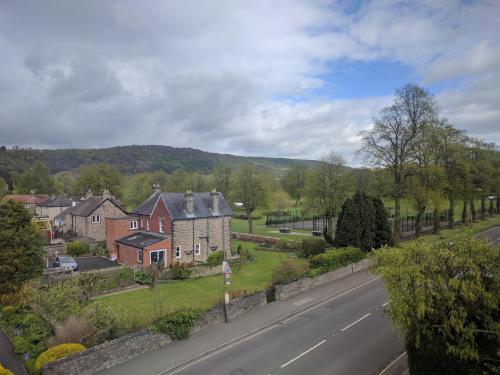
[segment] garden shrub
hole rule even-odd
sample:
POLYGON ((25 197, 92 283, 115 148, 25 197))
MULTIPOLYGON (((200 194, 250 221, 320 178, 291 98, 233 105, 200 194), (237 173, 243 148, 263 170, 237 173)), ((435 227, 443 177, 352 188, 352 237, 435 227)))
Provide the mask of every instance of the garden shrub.
POLYGON ((8 318, 16 313, 16 308, 13 306, 6 306, 2 308, 2 316, 4 319, 8 319, 8 318))
POLYGON ((329 246, 328 242, 323 239, 317 238, 304 238, 302 240, 301 251, 301 255, 307 258, 319 254, 324 253, 329 246))
POLYGON ((17 311, 6 320, 8 330, 19 329, 19 335, 14 336, 13 343, 15 352, 20 355, 27 353, 32 357, 36 357, 37 356, 46 349, 46 340, 50 334, 50 330, 46 322, 35 313, 23 310, 15 310, 17 311))
POLYGON ((150 284, 151 280, 151 279, 150 275, 146 272, 142 270, 138 270, 137 272, 136 270, 135 277, 136 283, 143 284, 141 285, 146 285, 150 284))
POLYGON ((96 303, 89 305, 84 309, 84 314, 87 318, 90 324, 94 331, 93 338, 92 336, 93 341, 88 341, 89 343, 96 344, 100 343, 113 338, 116 333, 117 329, 117 317, 115 313, 112 308, 108 307, 102 306, 96 303))
POLYGON ((207 264, 210 266, 214 266, 221 265, 223 261, 224 257, 224 255, 222 251, 216 251, 214 252, 208 256, 207 260, 207 264))
POLYGON ((80 298, 80 290, 76 279, 70 279, 72 280, 59 281, 49 286, 45 286, 39 289, 36 295, 36 305, 48 316, 53 319, 61 322, 65 320, 68 316, 77 314, 81 311, 80 298))
POLYGON ((185 279, 189 278, 192 272, 192 271, 188 265, 184 263, 176 263, 172 265, 172 278, 175 279, 185 279))
POLYGON ((248 263, 255 262, 257 257, 256 258, 256 254, 252 251, 251 250, 239 247, 237 252, 240 256, 240 260, 246 263, 248 263))
POLYGON ((47 350, 38 356, 35 363, 35 370, 38 374, 44 365, 62 358, 64 358, 72 354, 78 353, 86 350, 86 347, 80 344, 74 343, 68 343, 55 346, 47 350))
POLYGON ((13 372, 12 372, 4 367, 3 366, 0 362, 0 375, 14 375, 13 372))
POLYGON ((86 243, 81 241, 74 241, 67 244, 67 251, 68 255, 75 256, 77 256, 86 255, 90 253, 90 248, 89 244, 86 243))
POLYGON ((83 343, 88 337, 92 336, 93 330, 86 316, 79 315, 72 315, 67 318, 63 323, 59 324, 55 327, 54 344, 77 343, 83 343))
POLYGON ((287 250, 289 249, 288 240, 284 238, 280 238, 279 241, 278 245, 279 249, 283 250, 287 250))
POLYGON ((319 269, 323 272, 320 273, 328 272, 361 260, 366 256, 360 249, 352 247, 347 247, 345 248, 338 248, 332 249, 323 254, 319 254, 314 256, 310 258, 309 264, 312 269, 319 269))
POLYGON ((178 340, 188 338, 195 323, 202 317, 202 310, 186 310, 169 314, 163 317, 154 323, 153 327, 156 331, 164 333, 169 335, 173 339, 178 340))
POLYGON ((294 261, 290 260, 285 260, 282 264, 275 269, 272 274, 272 281, 273 285, 282 284, 287 284, 291 282, 295 281, 305 276, 308 269, 307 264, 294 261))

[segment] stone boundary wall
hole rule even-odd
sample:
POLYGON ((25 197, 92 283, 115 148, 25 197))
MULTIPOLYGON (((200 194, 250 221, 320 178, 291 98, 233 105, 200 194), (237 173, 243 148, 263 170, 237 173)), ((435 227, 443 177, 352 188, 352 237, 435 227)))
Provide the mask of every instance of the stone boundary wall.
POLYGON ((194 278, 210 276, 216 275, 222 273, 222 265, 218 265, 216 266, 198 266, 191 268, 192 272, 190 276, 190 278, 194 278))
POLYGON ((304 278, 288 284, 275 286, 275 295, 276 301, 284 300, 299 293, 344 277, 358 271, 366 269, 371 266, 373 262, 369 259, 365 259, 358 262, 318 276, 314 278, 304 278))
POLYGON ((264 236, 251 234, 241 233, 232 232, 231 234, 231 238, 234 239, 244 241, 248 241, 258 243, 264 243, 268 244, 277 245, 279 242, 279 238, 264 236))
MULTIPOLYGON (((132 358, 142 354, 156 349, 171 343, 172 339, 168 335, 152 331, 148 329, 145 329, 104 343, 91 348, 85 351, 48 364, 42 368, 42 375, 89 375, 117 365, 123 363, 132 358)), ((233 299, 228 306, 228 315, 229 319, 233 319, 243 314, 252 309, 266 305, 266 293, 262 291, 254 294, 233 299)), ((193 328, 194 333, 208 326, 224 323, 224 312, 222 304, 218 304, 204 314, 202 318, 193 328)))

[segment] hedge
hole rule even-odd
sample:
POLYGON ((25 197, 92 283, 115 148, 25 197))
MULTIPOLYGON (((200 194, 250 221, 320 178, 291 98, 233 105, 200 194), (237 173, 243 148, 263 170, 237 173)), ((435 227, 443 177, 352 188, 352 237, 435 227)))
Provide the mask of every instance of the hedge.
POLYGON ((195 322, 199 320, 202 316, 202 310, 186 310, 169 314, 164 317, 159 319, 153 326, 153 330, 167 334, 173 339, 179 340, 187 338, 190 334, 195 322))
POLYGON ((67 251, 68 255, 75 256, 86 255, 90 253, 90 248, 89 244, 86 243, 81 241, 74 241, 67 244, 67 251))
POLYGON ((222 251, 216 251, 214 252, 208 256, 207 260, 207 264, 210 266, 214 266, 221 265, 223 261, 224 257, 224 255, 222 251))
POLYGON ((47 350, 39 355, 35 363, 35 372, 40 373, 42 367, 49 363, 76 353, 82 352, 86 350, 86 347, 80 344, 71 343, 69 344, 63 344, 52 347, 47 350))
POLYGON ((272 274, 272 281, 273 285, 283 284, 287 284, 297 280, 305 276, 308 269, 307 265, 303 263, 299 263, 291 260, 286 260, 274 270, 272 274))
POLYGON ((4 367, 3 366, 0 362, 0 375, 14 375, 13 372, 12 372, 4 367))
POLYGON ((329 246, 329 245, 325 240, 318 238, 303 238, 302 241, 301 252, 304 257, 308 257, 323 253, 325 252, 325 251, 329 246))
POLYGON ((359 261, 365 258, 365 255, 360 249, 352 247, 347 247, 345 248, 338 248, 332 249, 323 254, 316 255, 310 258, 309 264, 311 268, 316 269, 321 269, 322 272, 326 272, 334 270, 339 268, 359 261))

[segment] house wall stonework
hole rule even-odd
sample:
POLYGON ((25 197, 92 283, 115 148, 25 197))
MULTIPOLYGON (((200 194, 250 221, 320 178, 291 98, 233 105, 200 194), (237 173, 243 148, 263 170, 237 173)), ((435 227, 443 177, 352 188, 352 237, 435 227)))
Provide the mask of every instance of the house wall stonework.
POLYGON ((213 252, 210 248, 216 246, 218 250, 222 250, 225 246, 226 254, 230 256, 230 216, 221 217, 217 217, 203 218, 187 220, 177 220, 173 222, 172 241, 173 262, 179 262, 183 263, 192 262, 206 262, 209 254, 213 252), (195 255, 193 243, 194 238, 194 245, 200 244, 200 255, 195 255), (181 257, 176 259, 175 254, 177 245, 181 247, 181 257), (223 228, 223 221, 224 223, 224 231, 223 228))

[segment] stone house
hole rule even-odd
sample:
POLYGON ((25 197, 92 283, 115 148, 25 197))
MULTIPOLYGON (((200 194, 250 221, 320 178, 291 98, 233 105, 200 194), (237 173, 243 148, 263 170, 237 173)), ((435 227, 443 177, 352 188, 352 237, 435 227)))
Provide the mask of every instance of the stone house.
POLYGON ((76 233, 77 237, 88 237, 96 241, 106 241, 106 223, 107 219, 112 218, 122 217, 128 214, 117 199, 109 193, 106 189, 101 196, 92 196, 90 192, 86 195, 85 199, 80 200, 76 205, 65 210, 60 214, 56 216, 56 220, 61 221, 63 231, 76 233))
POLYGON ((76 205, 78 201, 66 196, 53 196, 38 205, 38 216, 43 218, 47 218, 51 223, 57 226, 60 223, 54 222, 55 217, 60 214, 67 209, 76 205))
POLYGON ((2 201, 14 201, 23 204, 25 208, 31 212, 33 216, 39 216, 40 208, 40 204, 41 204, 49 199, 49 196, 45 194, 34 194, 34 192, 31 194, 20 194, 16 195, 8 194, 3 197, 2 201))
MULTIPOLYGON (((162 192, 156 185, 153 194, 133 211, 134 218, 137 222, 137 232, 154 233, 169 237, 171 241, 171 251, 166 253, 165 265, 170 265, 177 262, 184 263, 190 263, 205 262, 210 254, 215 251, 224 251, 230 257, 230 230, 232 211, 221 193, 214 191, 193 193, 189 191, 185 193, 170 193, 162 192)), ((114 244, 120 244, 119 229, 108 230, 108 250, 116 255, 119 261, 123 262, 114 244), (112 231, 116 236, 111 236, 112 231)), ((120 224, 113 222, 113 227, 120 226, 125 232, 128 224, 120 224)))

